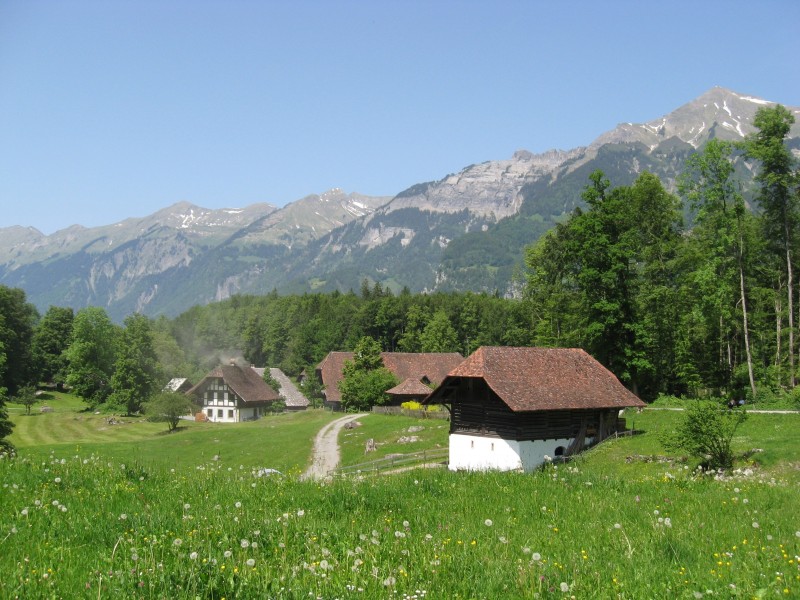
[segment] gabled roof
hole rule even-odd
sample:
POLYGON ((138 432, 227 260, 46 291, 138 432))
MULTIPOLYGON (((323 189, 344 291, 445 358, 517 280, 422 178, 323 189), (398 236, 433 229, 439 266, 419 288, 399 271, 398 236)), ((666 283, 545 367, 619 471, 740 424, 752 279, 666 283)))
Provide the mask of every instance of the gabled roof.
MULTIPOLYGON (((394 374, 396 378, 402 381, 409 378, 414 378, 419 381, 425 378, 434 383, 442 382, 449 372, 464 360, 460 353, 398 353, 382 352, 381 356, 385 367, 394 374)), ((345 361, 353 359, 354 354, 350 352, 330 352, 317 367, 329 402, 341 402, 341 394, 337 386, 343 377, 342 373, 345 361)))
POLYGON ((183 387, 191 388, 192 386, 187 378, 173 378, 164 386, 163 391, 176 392, 180 391, 183 387))
POLYGON ((448 395, 461 378, 482 378, 504 403, 514 412, 551 410, 644 407, 644 403, 620 383, 614 375, 582 349, 514 347, 481 347, 448 374, 444 382, 427 398, 426 402, 449 402, 448 395))
POLYGON ((229 388, 246 403, 263 403, 272 402, 280 399, 278 393, 268 386, 261 376, 251 367, 241 367, 236 365, 218 367, 205 376, 198 384, 188 391, 186 395, 192 395, 204 391, 208 384, 214 379, 222 379, 229 388))
POLYGON ((386 394, 398 396, 417 396, 426 397, 431 393, 432 389, 416 378, 411 377, 406 379, 398 385, 386 391, 386 394))

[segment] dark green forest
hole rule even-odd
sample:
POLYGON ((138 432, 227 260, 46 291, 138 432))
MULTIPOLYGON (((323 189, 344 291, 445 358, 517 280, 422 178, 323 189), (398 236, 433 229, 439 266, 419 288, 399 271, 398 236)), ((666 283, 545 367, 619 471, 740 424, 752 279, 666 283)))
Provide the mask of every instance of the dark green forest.
MULTIPOLYGON (((173 376, 197 380, 221 361, 239 357, 259 366, 277 366, 293 377, 309 371, 331 350, 352 350, 363 337, 373 338, 384 351, 470 353, 482 345, 583 347, 645 401, 661 395, 745 397, 751 402, 782 396, 798 397, 798 295, 794 267, 800 254, 800 170, 786 139, 794 117, 782 106, 760 109, 754 122, 757 132, 738 145, 713 139, 700 152, 689 153, 677 176, 677 194, 646 170, 631 183, 615 184, 615 176, 598 171, 585 174, 579 207, 541 237, 542 220, 523 215, 514 219, 514 236, 527 223, 531 241, 523 257, 509 257, 501 245, 495 268, 508 270, 525 261, 517 276, 519 294, 515 298, 460 292, 413 294, 364 281, 359 291, 291 295, 235 296, 223 302, 193 308, 173 319, 130 315, 121 326, 113 323, 102 308, 73 309, 53 307, 40 316, 21 290, 0 286, 0 440, 9 433, 3 402, 37 383, 67 384, 93 406, 135 412, 173 376)), ((453 243, 443 258, 468 270, 470 254, 482 252, 465 236, 453 243)))

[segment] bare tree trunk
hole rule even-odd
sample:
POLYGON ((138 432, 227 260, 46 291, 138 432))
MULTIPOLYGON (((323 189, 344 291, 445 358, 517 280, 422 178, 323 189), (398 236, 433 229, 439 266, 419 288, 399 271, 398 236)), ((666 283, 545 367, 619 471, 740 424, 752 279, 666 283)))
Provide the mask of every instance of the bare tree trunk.
POLYGON ((748 324, 748 317, 745 290, 745 284, 742 253, 742 240, 740 236, 739 244, 738 261, 740 284, 740 289, 743 317, 744 338, 748 370, 749 381, 754 401, 757 394, 754 378, 752 358, 750 348, 748 324))
MULTIPOLYGON (((778 371, 778 375, 779 379, 778 382, 780 385, 780 372, 781 354, 782 332, 782 322, 781 313, 782 309, 780 296, 776 294, 775 301, 776 329, 776 344, 775 365, 778 371)), ((780 293, 780 287, 777 292, 780 293)))
POLYGON ((789 376, 790 388, 794 388, 796 384, 794 361, 794 328, 793 297, 794 293, 793 286, 793 274, 791 258, 791 237, 789 227, 788 219, 784 219, 785 228, 786 250, 787 276, 788 317, 788 346, 790 377, 789 376))

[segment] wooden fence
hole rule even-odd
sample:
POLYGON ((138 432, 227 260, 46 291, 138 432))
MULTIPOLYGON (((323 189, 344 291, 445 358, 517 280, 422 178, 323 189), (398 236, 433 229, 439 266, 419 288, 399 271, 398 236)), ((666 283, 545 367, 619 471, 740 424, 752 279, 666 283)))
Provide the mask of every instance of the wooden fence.
POLYGON ((340 476, 353 475, 364 476, 403 470, 419 466, 430 466, 435 465, 444 466, 447 462, 449 451, 447 447, 407 454, 396 454, 371 461, 339 468, 330 472, 331 476, 340 476))

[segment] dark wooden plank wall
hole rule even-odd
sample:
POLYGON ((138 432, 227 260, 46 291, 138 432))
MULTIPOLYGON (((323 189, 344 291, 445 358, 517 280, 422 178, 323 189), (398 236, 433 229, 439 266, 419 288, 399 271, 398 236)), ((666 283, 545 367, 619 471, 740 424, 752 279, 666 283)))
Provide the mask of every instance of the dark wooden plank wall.
POLYGON ((462 384, 450 396, 452 403, 452 411, 450 433, 459 433, 516 440, 540 440, 573 438, 579 433, 582 423, 586 421, 587 433, 590 437, 601 431, 605 435, 609 434, 608 427, 601 427, 601 420, 604 415, 608 418, 613 411, 595 409, 589 410, 540 411, 513 413, 482 380, 473 380, 469 383, 462 379, 462 384))

